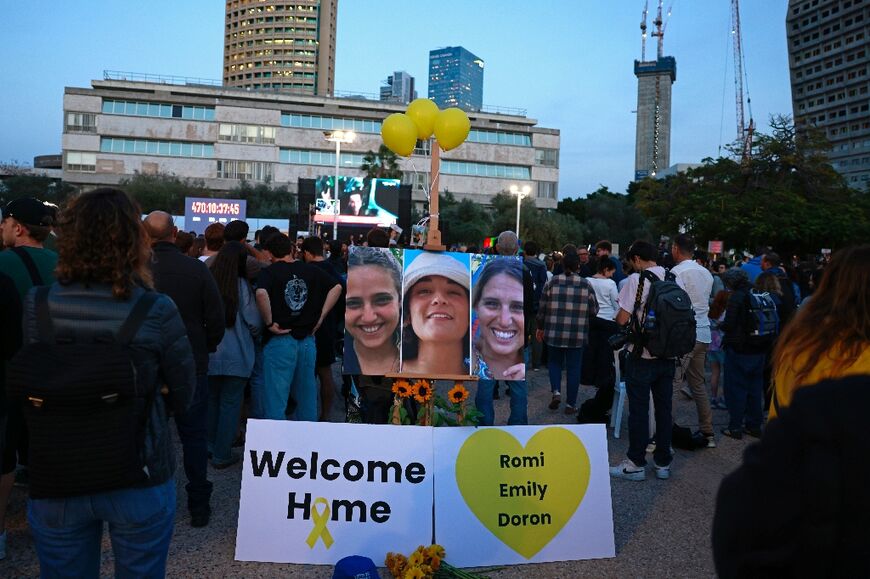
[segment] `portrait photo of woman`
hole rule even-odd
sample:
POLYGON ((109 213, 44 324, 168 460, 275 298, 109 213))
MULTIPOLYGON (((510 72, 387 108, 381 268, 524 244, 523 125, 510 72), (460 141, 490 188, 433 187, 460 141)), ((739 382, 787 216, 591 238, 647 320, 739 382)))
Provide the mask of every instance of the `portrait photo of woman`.
POLYGON ((519 258, 496 256, 474 256, 473 260, 476 265, 473 288, 473 340, 475 359, 475 373, 479 378, 489 380, 525 380, 525 368, 523 354, 525 331, 524 325, 522 264, 519 258))
POLYGON ((381 376, 399 370, 399 346, 401 311, 402 267, 390 249, 359 246, 352 246, 348 256, 348 272, 346 298, 344 358, 343 373, 371 376, 381 376))
POLYGON ((439 253, 408 250, 404 255, 405 262, 402 331, 402 362, 401 371, 405 373, 434 375, 468 375, 470 371, 470 282, 469 254, 439 253))

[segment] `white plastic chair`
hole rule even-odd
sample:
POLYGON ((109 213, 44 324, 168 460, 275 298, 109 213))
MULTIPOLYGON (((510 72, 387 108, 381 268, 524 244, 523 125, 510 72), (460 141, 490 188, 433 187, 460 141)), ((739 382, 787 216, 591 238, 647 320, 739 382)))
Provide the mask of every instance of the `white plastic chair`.
MULTIPOLYGON (((613 435, 615 439, 619 439, 624 408, 626 400, 626 385, 621 376, 619 356, 621 350, 614 352, 615 364, 615 386, 614 401, 611 410, 611 421, 610 425, 613 429, 613 435)), ((651 438, 655 433, 654 404, 652 394, 650 392, 649 431, 651 438)))

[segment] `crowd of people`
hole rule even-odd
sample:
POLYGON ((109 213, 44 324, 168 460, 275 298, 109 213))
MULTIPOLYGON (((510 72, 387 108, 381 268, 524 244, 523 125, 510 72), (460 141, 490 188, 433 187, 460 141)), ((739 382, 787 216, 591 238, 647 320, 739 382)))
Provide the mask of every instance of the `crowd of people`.
MULTIPOLYGON (((760 438, 770 422, 794 423, 789 407, 812 399, 795 394, 800 387, 870 371, 870 246, 845 248, 811 265, 783 259, 769 247, 738 259, 706 255, 686 233, 658 245, 636 240, 620 258, 606 239, 587 246, 576 240, 548 253, 534 241, 503 231, 489 253, 515 259, 487 262, 472 288, 469 272, 448 256, 424 251, 404 269, 386 248, 402 245, 395 234, 375 227, 363 239, 329 240, 314 236, 294 239, 272 227, 251 233, 244 220, 210 224, 202 236, 178 230, 170 214, 155 210, 143 219, 135 202, 120 189, 103 188, 78 195, 61 210, 33 198, 15 199, 2 209, 0 265, 0 357, 9 372, 2 372, 2 475, 0 479, 0 531, 16 475, 29 477, 28 517, 43 574, 97 575, 103 522, 108 522, 118 575, 158 576, 163 573, 175 518, 174 459, 168 420, 174 420, 182 448, 187 503, 192 527, 207 526, 211 515, 209 468, 224 469, 240 461, 245 419, 327 421, 340 394, 348 421, 388 423, 393 399, 391 377, 400 370, 475 376, 480 425, 495 424, 494 403, 503 387, 510 396, 509 425, 529 424, 527 374, 546 367, 550 388, 549 410, 579 423, 608 423, 620 375, 628 402, 628 449, 624 460, 610 469, 612 478, 645 481, 649 454, 656 478, 669 479, 674 455, 673 395, 691 398, 697 413, 696 447, 716 448, 718 436, 760 438), (100 365, 75 364, 108 346, 120 362, 111 366, 112 380, 92 377, 100 365), (123 473, 93 458, 123 443, 133 458, 123 473), (77 435, 116 424, 125 426, 113 440, 78 444, 77 435), (728 427, 714 433, 713 409, 728 409, 728 427), (56 484, 60 468, 80 484, 72 491, 56 484), (470 341, 469 313, 486 332, 470 341), (78 461, 105 475, 98 480, 75 466, 78 461), (338 386, 333 370, 340 357, 345 371, 338 386), (580 384, 594 388, 594 394, 581 400, 580 384), (66 437, 68 452, 45 451, 58 445, 66 437), (38 390, 34 377, 57 388, 38 390)), ((718 535, 732 541, 730 517, 718 517, 718 535)), ((5 555, 5 530, 0 536, 0 559, 5 555)), ((451 248, 476 255, 478 247, 451 248)))

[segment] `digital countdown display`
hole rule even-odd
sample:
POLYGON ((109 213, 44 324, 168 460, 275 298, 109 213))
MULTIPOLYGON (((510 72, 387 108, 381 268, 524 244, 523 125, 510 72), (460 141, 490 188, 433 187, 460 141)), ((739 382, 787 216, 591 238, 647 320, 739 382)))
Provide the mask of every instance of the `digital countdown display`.
POLYGON ((185 202, 185 230, 201 234, 211 224, 217 222, 226 224, 233 220, 246 220, 246 200, 234 199, 204 198, 196 198, 186 197, 185 202))

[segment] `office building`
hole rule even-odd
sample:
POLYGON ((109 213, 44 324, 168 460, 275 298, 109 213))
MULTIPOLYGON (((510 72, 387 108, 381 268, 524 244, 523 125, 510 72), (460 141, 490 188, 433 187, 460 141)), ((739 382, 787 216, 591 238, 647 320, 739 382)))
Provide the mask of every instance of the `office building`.
POLYGON ((429 58, 429 74, 428 95, 440 108, 457 107, 466 111, 481 111, 483 104, 483 83, 484 61, 462 47, 448 47, 430 51, 429 58))
POLYGON ((789 0, 786 22, 794 119, 797 126, 814 126, 823 130, 832 144, 829 156, 832 167, 844 176, 849 186, 870 191, 870 75, 870 0, 789 0))
POLYGON ((668 168, 670 164, 671 118, 671 99, 672 85, 676 78, 676 62, 674 57, 660 56, 654 61, 634 60, 634 72, 638 79, 635 174, 635 180, 656 176, 659 171, 668 168))
POLYGON ((278 90, 325 96, 332 95, 334 90, 337 12, 338 0, 295 0, 288 2, 269 0, 226 0, 223 85, 258 90, 278 90))
MULTIPOLYGON (((326 140, 324 132, 339 129, 356 131, 356 141, 341 146, 340 173, 346 176, 364 176, 359 168, 367 151, 379 149, 381 123, 389 114, 405 111, 405 104, 280 92, 262 92, 216 85, 190 84, 175 78, 177 84, 123 80, 122 75, 108 76, 86 88, 68 87, 64 91, 63 176, 67 183, 86 188, 116 184, 138 172, 150 174, 163 173, 199 180, 214 191, 229 192, 243 180, 287 185, 292 192, 298 192, 298 179, 335 174, 335 144, 326 140)), ((556 209, 558 194, 560 131, 539 127, 536 120, 517 114, 471 113, 471 132, 465 144, 442 155, 440 189, 482 204, 490 204, 493 196, 515 185, 530 185, 539 208, 556 209)), ((399 161, 406 183, 413 185, 413 202, 420 211, 426 199, 423 185, 428 182, 429 159, 426 150, 418 148, 410 158, 399 161)))
POLYGON ((383 101, 407 104, 418 97, 415 88, 415 80, 413 76, 403 71, 396 71, 384 81, 384 83, 380 88, 380 100, 383 101))

